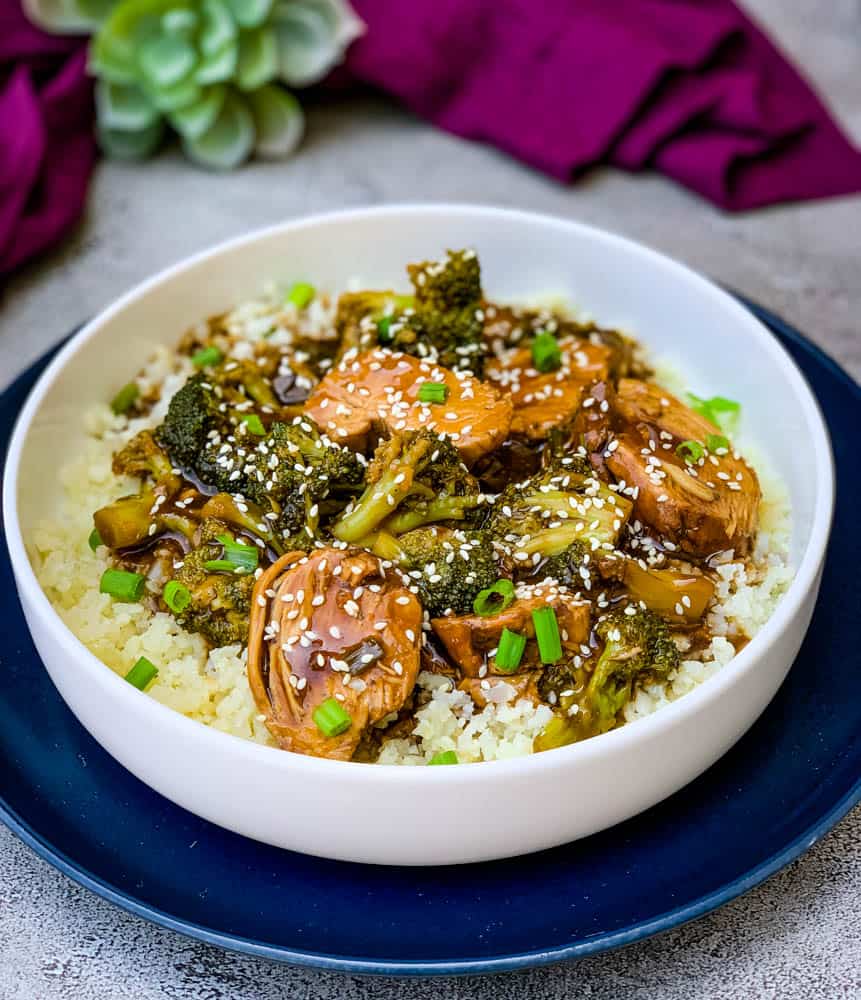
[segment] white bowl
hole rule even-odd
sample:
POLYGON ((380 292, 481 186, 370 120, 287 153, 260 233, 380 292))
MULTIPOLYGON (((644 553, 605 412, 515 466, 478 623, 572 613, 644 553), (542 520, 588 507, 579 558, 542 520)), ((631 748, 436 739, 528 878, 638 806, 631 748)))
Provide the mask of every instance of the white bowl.
POLYGON ((707 769, 745 732, 772 698, 797 653, 814 608, 830 524, 834 474, 827 432, 812 393, 787 354, 755 318, 722 290, 679 264, 642 246, 592 228, 549 217, 483 207, 433 205, 392 207, 336 213, 281 225, 230 242, 168 269, 127 294, 74 337, 41 376, 21 414, 8 451, 3 497, 8 543, 20 598, 37 649, 63 699, 100 744, 135 775, 174 802, 220 825, 270 844, 325 857, 372 863, 422 865, 479 861, 535 851, 598 832, 659 802, 707 769), (63 624, 38 584, 24 546, 38 521, 52 510, 54 469, 82 442, 81 414, 96 400, 107 399, 145 362, 156 344, 173 345, 188 326, 259 292, 264 281, 306 278, 322 288, 341 289, 354 276, 371 286, 403 285, 405 264, 462 245, 478 249, 488 294, 510 300, 546 292, 561 293, 608 325, 629 329, 660 355, 673 357, 702 395, 724 394, 742 402, 746 435, 756 440, 789 488, 793 506, 795 579, 765 627, 730 664, 689 694, 641 721, 570 747, 516 760, 443 768, 372 766, 311 758, 256 745, 198 724, 144 696, 94 657, 63 624))

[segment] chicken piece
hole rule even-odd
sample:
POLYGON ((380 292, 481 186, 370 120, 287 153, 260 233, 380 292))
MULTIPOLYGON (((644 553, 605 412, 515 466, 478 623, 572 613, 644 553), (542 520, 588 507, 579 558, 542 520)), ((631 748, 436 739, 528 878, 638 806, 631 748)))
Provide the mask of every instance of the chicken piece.
POLYGON ((479 677, 482 666, 487 666, 487 674, 510 675, 496 668, 495 657, 489 654, 498 646, 500 636, 505 628, 526 636, 528 640, 517 672, 527 671, 541 667, 531 612, 546 605, 555 610, 564 652, 576 653, 577 647, 588 642, 590 626, 590 603, 578 601, 566 590, 555 585, 538 584, 518 587, 517 599, 500 613, 489 616, 469 615, 433 618, 431 624, 453 660, 457 663, 466 677, 479 677))
POLYGON ((265 724, 284 750, 315 756, 349 761, 366 730, 403 706, 413 690, 419 666, 422 610, 417 598, 404 586, 398 574, 386 574, 377 558, 365 551, 328 548, 306 553, 292 552, 282 557, 258 578, 252 597, 248 650, 248 679, 257 707, 265 717, 265 724), (335 698, 350 715, 350 727, 338 736, 326 736, 315 723, 313 713, 325 700, 335 698))
POLYGON ((745 554, 756 531, 761 491, 755 471, 729 448, 726 454, 715 454, 705 449, 708 437, 722 434, 719 428, 658 386, 634 379, 621 379, 612 403, 615 437, 603 455, 607 467, 614 476, 637 490, 634 515, 689 554, 703 557, 731 548, 738 554, 745 554), (677 447, 684 441, 697 441, 706 451, 698 460, 687 461, 677 453, 677 447))
POLYGON ((494 449, 506 437, 512 418, 512 403, 495 389, 467 372, 455 372, 405 354, 380 349, 361 354, 349 351, 340 364, 321 381, 307 401, 305 410, 334 440, 355 450, 369 451, 378 439, 397 431, 427 429, 449 436, 467 466, 494 449), (422 382, 444 383, 449 391, 445 403, 420 403, 418 397, 422 382))
POLYGON ((634 356, 636 342, 617 331, 600 327, 591 322, 581 322, 547 308, 537 309, 523 309, 487 302, 484 306, 484 319, 483 335, 490 354, 499 356, 504 350, 522 345, 534 334, 544 331, 554 333, 560 345, 571 341, 605 347, 609 352, 609 372, 614 379, 642 373, 642 366, 634 356))
POLYGON ((513 704, 522 699, 530 700, 536 707, 543 704, 538 688, 540 672, 534 670, 526 673, 492 679, 472 677, 465 678, 458 684, 459 689, 468 693, 478 708, 482 709, 489 703, 509 703, 513 704), (494 689, 499 689, 502 685, 509 686, 513 692, 504 687, 494 693, 494 689))
POLYGON ((561 352, 561 366, 553 371, 543 373, 534 369, 531 349, 528 345, 513 347, 488 360, 485 365, 485 377, 511 398, 514 408, 510 432, 531 440, 545 439, 553 428, 566 425, 575 417, 587 386, 594 381, 607 379, 610 371, 612 350, 604 345, 569 336, 559 340, 561 352))

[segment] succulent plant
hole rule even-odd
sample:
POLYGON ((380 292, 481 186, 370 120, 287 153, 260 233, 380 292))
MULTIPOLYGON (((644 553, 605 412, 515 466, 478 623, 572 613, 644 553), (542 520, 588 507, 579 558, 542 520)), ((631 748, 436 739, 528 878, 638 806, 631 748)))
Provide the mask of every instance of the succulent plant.
POLYGON ((235 167, 252 155, 283 158, 294 150, 302 135, 305 120, 299 102, 282 84, 303 88, 323 78, 340 60, 348 44, 363 31, 363 25, 345 0, 24 0, 30 18, 48 30, 58 32, 93 32, 89 53, 89 71, 95 76, 98 131, 101 145, 110 156, 139 159, 155 150, 169 126, 179 135, 187 157, 203 166, 224 169, 235 167))

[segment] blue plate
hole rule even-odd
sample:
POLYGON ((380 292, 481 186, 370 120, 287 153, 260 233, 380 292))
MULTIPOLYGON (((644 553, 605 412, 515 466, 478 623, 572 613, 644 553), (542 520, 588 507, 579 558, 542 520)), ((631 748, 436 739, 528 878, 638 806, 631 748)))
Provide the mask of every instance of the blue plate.
MULTIPOLYGON (((861 700, 858 695, 861 618, 857 578, 861 554, 856 514, 861 478, 857 461, 839 462, 836 521, 819 603, 808 637, 781 691, 749 733, 709 771, 664 803, 611 830, 564 847, 523 858, 471 866, 424 869, 369 867, 315 859, 267 847, 215 827, 165 800, 116 764, 85 732, 59 698, 33 649, 15 593, 7 559, 0 575, 0 818, 43 858, 96 893, 156 923, 223 947, 306 966, 383 975, 436 975, 499 971, 557 962, 629 943, 706 913, 756 885, 805 851, 861 798, 861 700)), ((861 390, 841 369, 788 325, 763 309, 750 305, 790 352, 806 374, 827 417, 837 457, 857 452, 861 390)), ((22 375, 0 398, 0 432, 4 443, 24 399, 48 358, 22 375)))

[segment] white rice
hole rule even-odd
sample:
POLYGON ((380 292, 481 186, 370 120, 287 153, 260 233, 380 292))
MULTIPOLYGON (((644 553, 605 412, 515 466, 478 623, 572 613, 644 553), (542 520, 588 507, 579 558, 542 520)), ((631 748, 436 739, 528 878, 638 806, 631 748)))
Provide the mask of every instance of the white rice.
MULTIPOLYGON (((189 362, 163 347, 137 379, 143 391, 161 385, 161 399, 144 421, 115 416, 106 405, 95 406, 85 417, 86 440, 80 454, 60 470, 61 490, 54 518, 39 525, 30 543, 31 559, 43 589, 67 626, 98 659, 123 676, 140 656, 146 656, 160 671, 146 693, 185 716, 242 738, 274 746, 257 710, 247 682, 245 652, 238 644, 207 652, 204 640, 181 629, 170 614, 151 613, 138 604, 124 604, 98 592, 99 579, 108 562, 105 548, 93 554, 88 544, 94 510, 138 488, 135 479, 118 480, 111 470, 112 454, 141 429, 161 423, 170 398, 192 370, 189 362)), ((743 451, 759 475, 763 496, 756 549, 748 565, 730 558, 717 568, 720 580, 708 623, 715 638, 697 658, 686 659, 667 681, 638 690, 623 714, 627 723, 640 719, 693 689, 728 663, 735 653, 731 637, 753 637, 771 614, 794 574, 788 564, 791 520, 786 488, 749 446, 743 451)), ((550 709, 516 697, 514 688, 503 680, 492 682, 486 707, 479 709, 466 692, 455 689, 447 678, 423 672, 418 686, 426 702, 416 711, 416 728, 410 737, 386 741, 379 763, 421 765, 440 751, 455 750, 461 762, 504 759, 532 753, 533 741, 553 715, 550 709)), ((239 306, 225 318, 225 326, 235 338, 229 353, 236 358, 251 357, 257 339, 287 343, 300 320, 274 291, 263 298, 239 306)), ((326 298, 301 322, 304 334, 324 336, 331 327, 333 304, 326 298)), ((659 380, 668 385, 679 377, 662 369, 659 380)))

